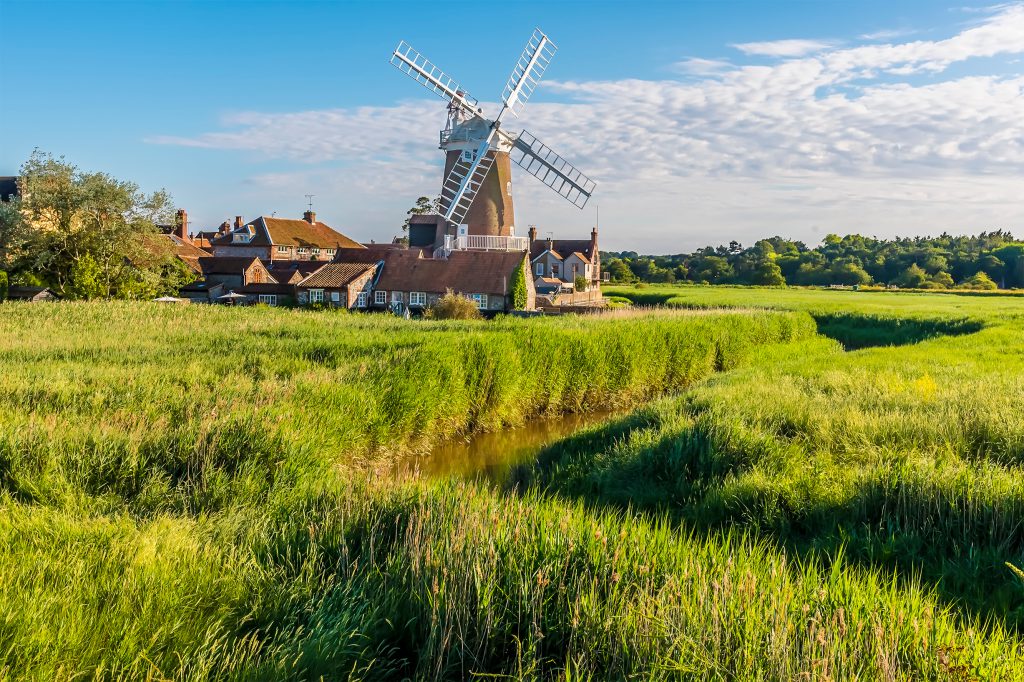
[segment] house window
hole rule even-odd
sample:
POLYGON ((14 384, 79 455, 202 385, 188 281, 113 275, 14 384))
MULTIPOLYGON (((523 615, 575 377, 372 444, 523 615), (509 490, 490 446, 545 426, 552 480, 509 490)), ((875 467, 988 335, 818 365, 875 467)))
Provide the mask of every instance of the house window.
POLYGON ((326 250, 326 254, 329 255, 334 255, 335 253, 335 249, 329 248, 327 249, 326 250))
POLYGON ((320 248, 317 248, 315 247, 311 249, 312 254, 315 255, 319 255, 321 252, 320 248))
POLYGON ((367 292, 363 291, 357 294, 356 303, 358 308, 367 308, 367 292))
POLYGON ((297 253, 300 254, 306 254, 309 250, 305 247, 298 247, 297 249, 297 253))
POLYGON ((288 246, 283 246, 279 245, 278 247, 277 245, 277 252, 280 254, 286 254, 290 251, 288 246))
POLYGON ((535 264, 535 275, 538 276, 543 276, 544 270, 544 264, 539 262, 535 264))
POLYGON ((324 299, 324 291, 321 289, 311 289, 309 293, 311 303, 322 303, 324 299))
POLYGON ((259 294, 258 297, 258 303, 265 304, 273 306, 277 306, 277 295, 269 294, 259 294))
POLYGON ((477 304, 478 309, 482 309, 486 308, 487 302, 487 294, 472 294, 468 297, 472 300, 477 304))
POLYGON ((560 268, 558 263, 553 263, 551 267, 552 269, 552 276, 557 277, 560 275, 560 268))
POLYGON ((426 294, 423 292, 411 292, 410 295, 409 302, 410 306, 426 306, 426 294))
POLYGON ((340 302, 340 292, 336 291, 332 291, 330 294, 330 298, 332 302, 332 303, 336 303, 340 302))
POLYGON ((401 303, 403 300, 403 292, 399 291, 393 291, 391 295, 391 300, 394 304, 396 302, 401 303))
POLYGON ((374 303, 381 305, 386 304, 387 300, 387 292, 379 290, 374 292, 374 303))

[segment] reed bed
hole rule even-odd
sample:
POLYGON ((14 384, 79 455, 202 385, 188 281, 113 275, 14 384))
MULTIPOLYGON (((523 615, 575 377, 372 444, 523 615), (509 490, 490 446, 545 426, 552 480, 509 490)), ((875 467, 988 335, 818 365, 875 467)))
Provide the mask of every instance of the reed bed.
MULTIPOLYGON (((994 550, 989 538, 1016 537, 1017 404, 985 400, 1019 390, 994 347, 1021 343, 1012 327, 978 314, 982 332, 909 346, 844 353, 808 312, 766 310, 446 323, 292 311, 90 303, 1 307, 0 329, 0 679, 588 679, 1018 679, 1024 675, 1023 643, 1004 612, 964 609, 927 568, 955 564, 963 553, 994 550), (550 447, 540 468, 523 472, 517 489, 499 490, 477 481, 390 481, 366 472, 379 458, 453 435, 514 425, 540 415, 643 404, 669 391, 680 395, 550 447), (918 538, 928 560, 915 563, 899 545, 883 561, 864 551, 863 525, 878 538, 918 538), (898 354, 936 346, 935 360, 898 354), (966 354, 975 365, 941 370, 966 354)), ((1000 581, 1012 605, 1014 584, 1000 581)))

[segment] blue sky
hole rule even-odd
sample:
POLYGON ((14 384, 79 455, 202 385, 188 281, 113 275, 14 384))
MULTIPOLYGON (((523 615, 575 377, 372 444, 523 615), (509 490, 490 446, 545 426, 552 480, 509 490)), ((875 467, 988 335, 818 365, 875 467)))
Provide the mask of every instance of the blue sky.
POLYGON ((359 239, 390 239, 416 195, 437 193, 442 160, 435 137, 444 120, 444 104, 386 63, 397 41, 403 38, 460 81, 481 102, 494 102, 533 27, 540 26, 560 48, 520 122, 599 181, 592 205, 580 212, 525 175, 516 176, 517 223, 567 235, 587 231, 600 204, 603 247, 665 252, 779 234, 814 242, 830 231, 883 235, 975 231, 1002 226, 1024 234, 1024 6, 1020 3, 862 2, 432 2, 0 2, 0 130, 0 174, 14 173, 35 146, 63 156, 85 169, 106 171, 151 189, 165 186, 200 228, 237 215, 300 215, 308 192, 321 219, 359 239))

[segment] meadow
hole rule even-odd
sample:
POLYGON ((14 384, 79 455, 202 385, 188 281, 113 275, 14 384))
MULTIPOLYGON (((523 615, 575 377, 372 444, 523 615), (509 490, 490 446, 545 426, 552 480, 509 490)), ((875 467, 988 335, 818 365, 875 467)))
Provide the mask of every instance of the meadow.
POLYGON ((1 306, 0 321, 0 679, 460 679, 493 676, 516 679, 1015 679, 1024 674, 1020 621, 1024 584, 1005 563, 1021 566, 1022 302, 1018 299, 861 293, 684 287, 617 291, 674 310, 622 311, 599 317, 445 323, 298 311, 104 303, 1 306), (391 457, 476 431, 514 427, 541 416, 609 409, 639 409, 551 446, 505 490, 474 480, 390 480, 383 474, 391 457))

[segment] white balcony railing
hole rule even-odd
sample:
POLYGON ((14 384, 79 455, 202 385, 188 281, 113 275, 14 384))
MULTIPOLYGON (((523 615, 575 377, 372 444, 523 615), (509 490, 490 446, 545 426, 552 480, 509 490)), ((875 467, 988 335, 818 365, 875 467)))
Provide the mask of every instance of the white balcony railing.
POLYGON ((527 237, 501 236, 479 235, 464 235, 456 238, 454 248, 458 250, 486 250, 509 251, 525 251, 529 245, 527 237))

